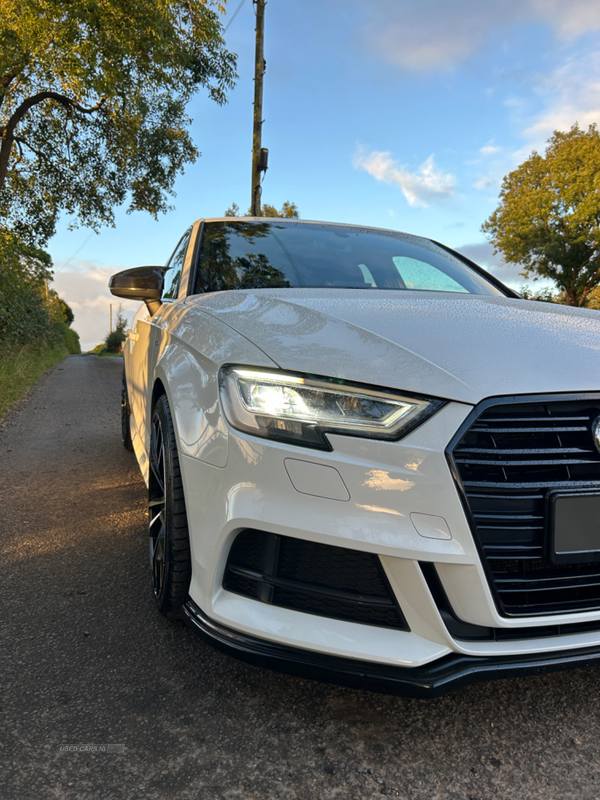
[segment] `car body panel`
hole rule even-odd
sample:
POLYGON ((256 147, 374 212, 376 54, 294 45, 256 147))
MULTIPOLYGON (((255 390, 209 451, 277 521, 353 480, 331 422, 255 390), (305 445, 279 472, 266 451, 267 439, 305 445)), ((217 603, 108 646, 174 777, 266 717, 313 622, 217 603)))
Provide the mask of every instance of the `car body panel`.
POLYGON ((600 315, 595 311, 515 299, 443 293, 332 289, 284 289, 242 290, 195 297, 188 301, 227 323, 254 342, 285 369, 329 375, 334 364, 337 377, 475 404, 487 396, 511 394, 600 390, 600 315))

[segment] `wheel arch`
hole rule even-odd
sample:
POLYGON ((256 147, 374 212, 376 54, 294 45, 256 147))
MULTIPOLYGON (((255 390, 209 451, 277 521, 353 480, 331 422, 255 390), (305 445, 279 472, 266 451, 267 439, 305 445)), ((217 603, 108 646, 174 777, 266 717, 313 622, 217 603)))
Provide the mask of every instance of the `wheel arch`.
POLYGON ((166 395, 172 416, 179 454, 198 459, 217 467, 225 467, 228 456, 228 433, 221 412, 218 394, 218 364, 179 341, 178 347, 166 346, 156 365, 151 397, 151 409, 162 394, 166 395))
POLYGON ((158 398, 164 394, 167 395, 167 399, 169 400, 169 405, 171 405, 169 398, 168 393, 163 382, 160 377, 155 378, 155 379, 151 397, 150 411, 151 415, 158 399, 158 398))

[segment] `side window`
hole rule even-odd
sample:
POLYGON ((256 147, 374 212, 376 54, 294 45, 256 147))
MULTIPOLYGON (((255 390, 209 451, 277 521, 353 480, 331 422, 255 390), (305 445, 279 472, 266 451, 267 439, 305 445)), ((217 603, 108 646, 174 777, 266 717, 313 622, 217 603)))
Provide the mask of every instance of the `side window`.
POLYGON ((468 293, 468 290, 448 275, 430 264, 413 258, 396 256, 392 259, 407 289, 418 290, 457 292, 468 293))
POLYGON ((182 238, 168 263, 168 268, 164 275, 162 300, 175 300, 178 296, 181 277, 191 233, 191 227, 182 238))

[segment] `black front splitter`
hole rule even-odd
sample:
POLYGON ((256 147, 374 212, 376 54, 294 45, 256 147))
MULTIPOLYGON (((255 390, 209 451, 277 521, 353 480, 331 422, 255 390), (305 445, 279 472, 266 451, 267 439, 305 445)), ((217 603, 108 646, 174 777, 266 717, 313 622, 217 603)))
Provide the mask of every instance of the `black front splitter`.
POLYGON ((503 678, 542 674, 572 668, 581 668, 596 664, 600 661, 600 650, 598 646, 549 654, 530 654, 522 656, 481 657, 451 654, 423 667, 407 668, 380 664, 308 651, 256 638, 231 630, 209 619, 191 599, 181 608, 181 617, 188 626, 215 648, 246 662, 300 677, 382 693, 421 698, 433 698, 468 684, 503 678))

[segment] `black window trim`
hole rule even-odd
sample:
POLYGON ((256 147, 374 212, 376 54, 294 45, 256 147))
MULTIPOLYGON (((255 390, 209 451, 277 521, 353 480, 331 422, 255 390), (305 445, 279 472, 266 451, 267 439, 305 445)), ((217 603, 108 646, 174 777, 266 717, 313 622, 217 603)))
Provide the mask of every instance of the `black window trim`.
POLYGON ((189 274, 188 284, 186 296, 193 296, 199 293, 193 291, 196 285, 197 275, 199 267, 201 243, 205 224, 205 220, 201 219, 199 224, 195 239, 191 266, 189 274))
MULTIPOLYGON (((185 237, 189 235, 188 243, 185 254, 184 263, 188 253, 192 233, 193 229, 193 225, 190 225, 185 231, 178 241, 165 266, 163 275, 163 279, 169 269, 171 268, 170 265, 181 244, 185 237)), ((161 302, 166 303, 172 303, 179 299, 179 297, 181 290, 181 283, 178 287, 177 297, 161 297, 161 302)))

